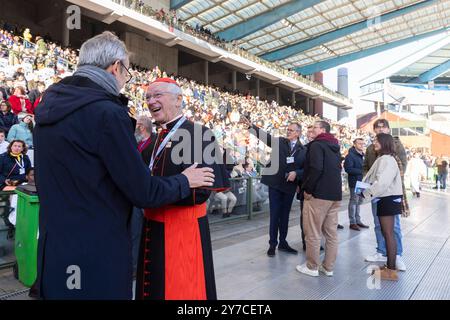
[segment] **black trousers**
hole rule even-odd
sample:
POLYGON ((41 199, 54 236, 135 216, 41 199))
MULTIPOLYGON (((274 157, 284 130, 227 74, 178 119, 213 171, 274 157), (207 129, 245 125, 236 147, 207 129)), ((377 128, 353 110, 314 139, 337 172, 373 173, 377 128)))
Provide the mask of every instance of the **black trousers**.
POLYGON ((287 245, 286 238, 288 231, 289 216, 294 196, 294 193, 291 194, 282 192, 269 186, 269 195, 270 217, 270 225, 269 230, 270 238, 269 242, 270 246, 277 246, 278 242, 281 245, 287 245), (279 235, 279 241, 277 240, 279 235))

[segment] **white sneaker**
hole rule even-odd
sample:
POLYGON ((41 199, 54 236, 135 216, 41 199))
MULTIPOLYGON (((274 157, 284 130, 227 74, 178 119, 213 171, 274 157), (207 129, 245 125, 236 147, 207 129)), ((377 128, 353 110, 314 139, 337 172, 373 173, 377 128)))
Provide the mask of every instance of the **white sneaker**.
POLYGON ((306 262, 305 264, 299 265, 296 266, 296 270, 299 272, 310 276, 317 277, 319 276, 319 271, 317 270, 312 270, 307 267, 306 262))
POLYGON ((399 271, 406 271, 406 265, 402 257, 398 255, 396 257, 396 269, 399 271))
POLYGON ((387 257, 383 256, 382 254, 377 252, 377 253, 370 255, 365 257, 365 261, 370 262, 387 262, 387 257))
POLYGON ((319 272, 323 273, 324 274, 329 277, 332 277, 333 275, 333 271, 328 271, 322 266, 324 265, 320 265, 319 268, 319 272))

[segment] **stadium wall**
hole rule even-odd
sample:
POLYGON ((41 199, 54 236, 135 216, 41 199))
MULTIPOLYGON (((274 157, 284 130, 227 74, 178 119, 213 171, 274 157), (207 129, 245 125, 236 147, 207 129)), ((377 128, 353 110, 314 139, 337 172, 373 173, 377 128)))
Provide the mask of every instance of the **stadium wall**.
POLYGON ((178 49, 165 46, 152 40, 149 40, 142 36, 131 32, 124 32, 123 39, 130 53, 130 61, 142 67, 151 68, 157 65, 161 70, 165 70, 169 74, 173 73, 178 74, 178 49))

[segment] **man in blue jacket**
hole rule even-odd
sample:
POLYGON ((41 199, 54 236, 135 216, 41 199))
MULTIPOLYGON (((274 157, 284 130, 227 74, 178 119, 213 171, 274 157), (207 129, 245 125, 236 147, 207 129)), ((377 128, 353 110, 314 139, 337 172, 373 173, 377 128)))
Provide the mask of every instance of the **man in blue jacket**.
POLYGON ((348 183, 350 191, 350 197, 349 201, 348 210, 350 225, 350 229, 357 231, 360 231, 360 228, 368 228, 368 226, 361 222, 360 211, 360 206, 362 199, 355 194, 355 187, 357 181, 362 181, 363 175, 364 149, 365 142, 362 138, 358 138, 353 141, 353 147, 349 149, 349 151, 345 159, 344 164, 344 168, 348 176, 348 183))
POLYGON ((36 112, 36 127, 34 131, 36 180, 40 203, 37 288, 39 297, 46 299, 132 299, 132 255, 129 225, 132 207, 157 207, 178 201, 190 195, 190 188, 213 185, 214 176, 210 168, 195 169, 195 165, 172 177, 153 177, 141 159, 133 133, 133 126, 128 114, 127 101, 118 93, 130 78, 128 53, 123 42, 110 32, 105 32, 83 43, 80 51, 78 69, 73 75, 52 86, 46 91, 36 112))

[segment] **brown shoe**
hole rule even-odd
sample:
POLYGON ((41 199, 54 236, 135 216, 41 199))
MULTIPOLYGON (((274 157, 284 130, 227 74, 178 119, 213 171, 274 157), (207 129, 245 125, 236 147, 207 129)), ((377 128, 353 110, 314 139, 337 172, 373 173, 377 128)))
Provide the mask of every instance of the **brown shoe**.
POLYGON ((361 228, 369 228, 369 226, 362 223, 358 223, 357 225, 361 228))
POLYGON ((380 277, 381 280, 394 281, 398 281, 398 277, 397 270, 390 269, 386 267, 383 267, 378 270, 376 270, 374 271, 375 275, 380 277))
POLYGON ((360 231, 360 229, 358 225, 356 224, 350 224, 350 227, 349 228, 356 231, 360 231))

